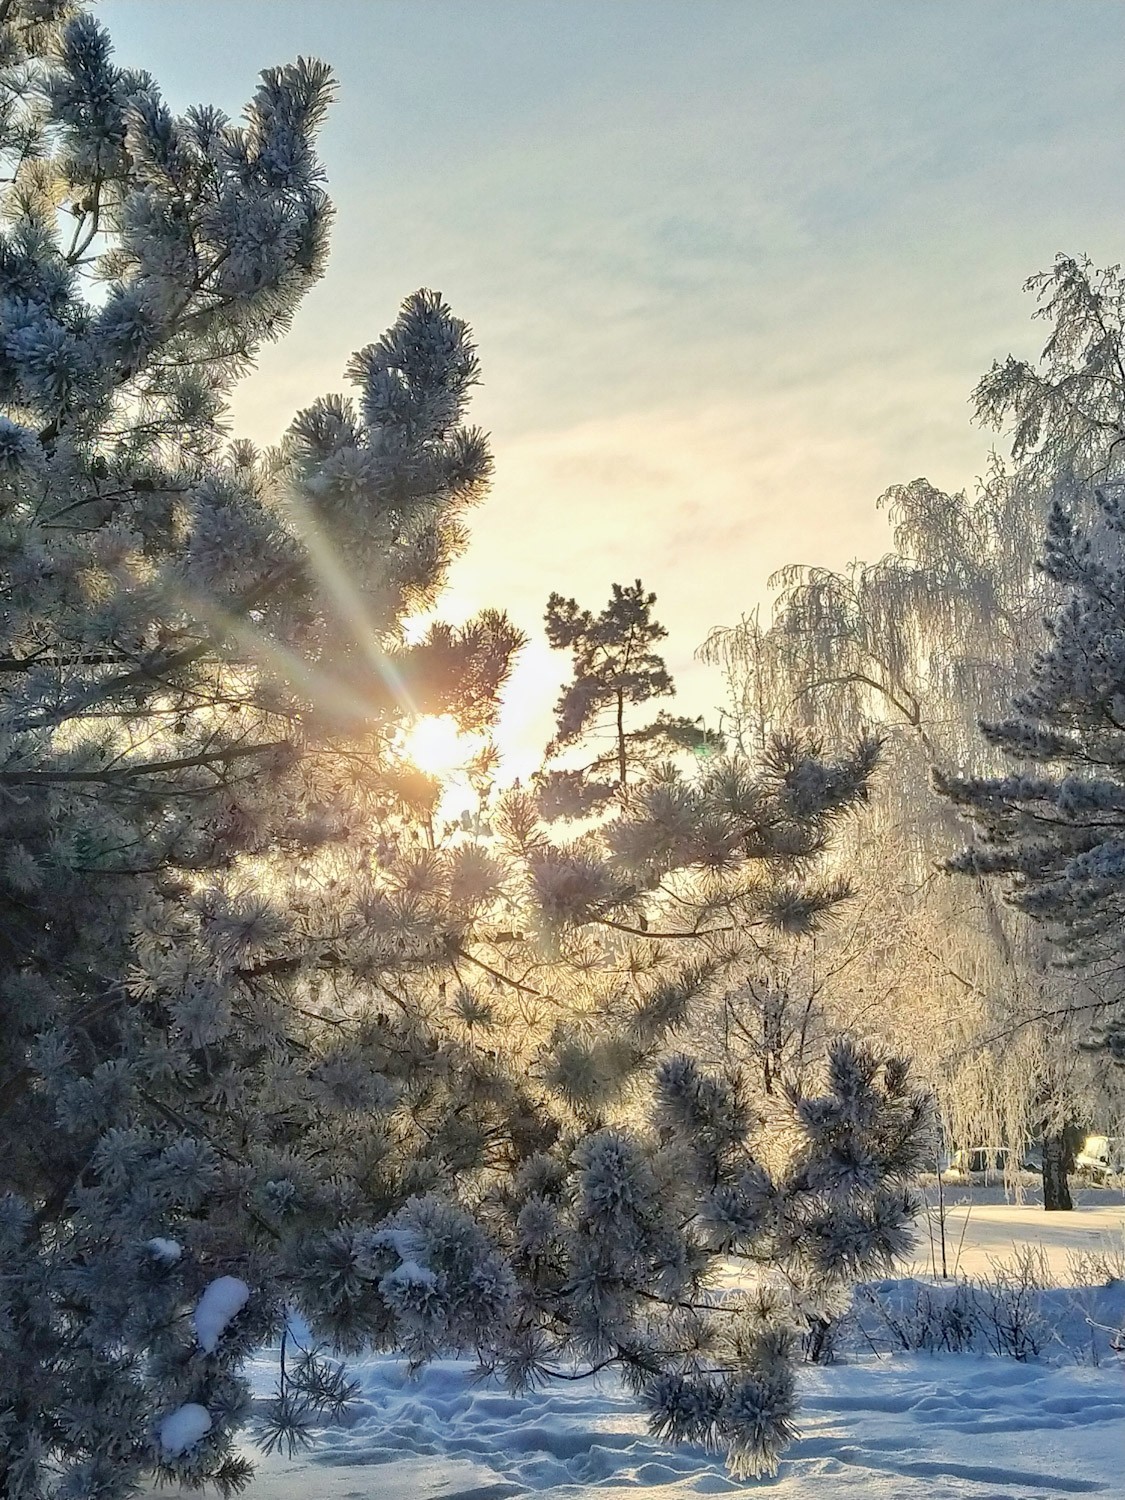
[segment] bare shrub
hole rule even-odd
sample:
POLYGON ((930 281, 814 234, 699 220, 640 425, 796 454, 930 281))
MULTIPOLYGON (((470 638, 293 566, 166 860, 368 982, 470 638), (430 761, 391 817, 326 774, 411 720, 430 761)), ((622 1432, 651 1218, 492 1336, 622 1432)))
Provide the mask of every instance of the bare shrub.
POLYGON ((1081 1287, 1100 1287, 1125 1279, 1125 1231, 1116 1236, 1104 1236, 1096 1247, 1069 1251, 1067 1259, 1067 1279, 1070 1284, 1081 1287))
POLYGON ((1023 1246, 1010 1259, 993 1261, 988 1276, 974 1278, 981 1328, 988 1347, 995 1353, 1023 1361, 1038 1357, 1052 1338, 1051 1327, 1043 1316, 1042 1293, 1052 1282, 1045 1252, 1039 1246, 1023 1246))

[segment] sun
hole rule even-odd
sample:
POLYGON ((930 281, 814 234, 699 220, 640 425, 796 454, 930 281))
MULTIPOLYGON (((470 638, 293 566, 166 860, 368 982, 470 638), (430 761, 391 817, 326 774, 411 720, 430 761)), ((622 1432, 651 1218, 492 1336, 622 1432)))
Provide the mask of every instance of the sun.
POLYGON ((464 768, 481 749, 480 737, 464 732, 450 714, 420 716, 406 732, 402 744, 402 753, 418 769, 431 776, 444 778, 464 768))

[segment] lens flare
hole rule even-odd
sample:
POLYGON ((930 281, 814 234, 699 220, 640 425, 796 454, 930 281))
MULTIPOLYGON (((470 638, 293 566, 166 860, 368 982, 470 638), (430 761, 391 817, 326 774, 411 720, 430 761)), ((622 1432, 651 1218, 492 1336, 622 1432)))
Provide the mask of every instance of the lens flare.
POLYGON ((452 716, 446 715, 424 716, 417 719, 404 736, 402 753, 413 765, 428 775, 440 778, 447 776, 465 767, 481 749, 479 736, 465 734, 452 716))

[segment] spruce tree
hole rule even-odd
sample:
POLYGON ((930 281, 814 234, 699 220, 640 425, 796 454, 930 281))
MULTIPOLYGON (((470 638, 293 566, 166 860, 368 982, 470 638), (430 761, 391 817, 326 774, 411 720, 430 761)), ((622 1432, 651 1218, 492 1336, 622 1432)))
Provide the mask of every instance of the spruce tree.
POLYGON ((1008 774, 981 778, 938 777, 938 788, 973 816, 979 839, 950 863, 953 870, 1000 880, 1013 902, 1044 927, 1055 944, 1060 963, 1093 977, 1096 998, 1083 1008, 1117 1061, 1125 1063, 1125 1019, 1120 1002, 1121 929, 1125 906, 1125 490, 1118 484, 1096 491, 1098 520, 1085 524, 1058 503, 1049 516, 1043 570, 1064 593, 1064 602, 1047 624, 1047 644, 1037 653, 1028 688, 1014 699, 1010 716, 980 725, 986 740, 1016 763, 1008 774))
MULTIPOLYGON (((812 927, 847 894, 816 867, 836 828, 865 798, 876 755, 865 741, 834 762, 782 741, 755 767, 733 760, 655 771, 573 839, 552 840, 527 792, 511 792, 494 811, 494 832, 434 832, 441 787, 403 759, 404 730, 426 713, 487 729, 521 637, 498 612, 411 643, 403 622, 432 606, 492 466, 486 439, 465 420, 479 365, 469 330, 434 292, 419 292, 346 370, 356 395, 316 401, 266 453, 229 438, 225 398, 323 269, 329 215, 314 138, 333 88, 327 68, 308 60, 268 71, 239 123, 205 106, 174 117, 149 76, 116 68, 104 29, 68 0, 7 0, 0 8, 0 148, 6 161, 0 253, 0 632, 0 1133, 0 1497, 120 1497, 151 1475, 237 1491, 251 1472, 235 1441, 250 1412, 244 1359, 286 1331, 291 1308, 336 1352, 473 1353, 517 1385, 594 1366, 621 1367, 661 1433, 716 1445, 745 1473, 770 1470, 793 1428, 792 1339, 852 1276, 887 1267, 907 1243, 924 1108, 901 1065, 840 1042, 814 1099, 792 1096, 789 1137, 765 1133, 741 1078, 707 1074, 687 1054, 693 1010, 761 931, 812 927), (726 1253, 743 1254, 751 1272, 740 1304, 710 1296, 707 1278, 726 1253)), ((313 1350, 284 1362, 262 1440, 289 1449, 348 1399, 347 1377, 313 1350)))

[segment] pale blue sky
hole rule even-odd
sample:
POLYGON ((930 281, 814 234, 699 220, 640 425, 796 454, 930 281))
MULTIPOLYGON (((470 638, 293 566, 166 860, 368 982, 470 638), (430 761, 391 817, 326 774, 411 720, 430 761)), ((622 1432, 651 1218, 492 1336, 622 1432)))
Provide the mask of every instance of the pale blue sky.
MULTIPOLYGON (((685 710, 710 709, 720 685, 689 661, 710 625, 732 621, 764 596, 768 573, 787 561, 839 564, 881 551, 887 538, 873 501, 886 486, 923 474, 947 489, 973 483, 991 440, 969 426, 968 391, 994 358, 1041 344, 1022 282, 1062 250, 1113 263, 1125 252, 1120 190, 1125 177, 1125 5, 1095 0, 343 0, 107 0, 99 7, 124 61, 151 69, 175 107, 206 99, 236 113, 261 67, 312 52, 335 66, 341 93, 321 143, 338 212, 331 269, 282 345, 269 351, 235 403, 241 432, 271 441, 299 406, 340 385, 347 354, 379 333, 415 286, 436 286, 475 328, 485 373, 473 415, 493 433, 498 479, 450 591, 450 614, 495 602, 535 630, 552 587, 599 606, 613 581, 641 576, 658 594, 685 710)), ((538 717, 554 686, 537 650, 522 673, 511 717, 538 717)))

